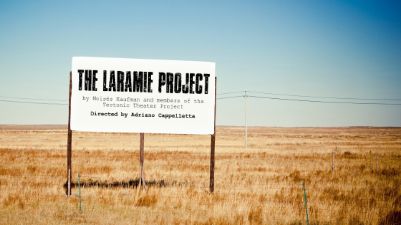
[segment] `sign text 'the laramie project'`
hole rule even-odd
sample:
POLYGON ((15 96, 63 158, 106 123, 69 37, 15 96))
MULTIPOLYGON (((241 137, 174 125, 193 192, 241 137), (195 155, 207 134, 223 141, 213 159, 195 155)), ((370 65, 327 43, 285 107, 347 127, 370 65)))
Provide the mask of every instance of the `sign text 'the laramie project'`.
POLYGON ((155 133, 191 134, 214 134, 215 88, 215 63, 209 62, 162 60, 153 60, 110 58, 74 57, 72 61, 72 85, 71 108, 71 129, 79 131, 110 132, 132 132, 155 133))

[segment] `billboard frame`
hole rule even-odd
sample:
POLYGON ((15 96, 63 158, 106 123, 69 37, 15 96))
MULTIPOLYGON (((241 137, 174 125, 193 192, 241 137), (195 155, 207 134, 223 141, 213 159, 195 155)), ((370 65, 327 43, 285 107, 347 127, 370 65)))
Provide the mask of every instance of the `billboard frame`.
MULTIPOLYGON (((68 197, 72 195, 72 141, 71 118, 71 106, 72 84, 72 71, 70 71, 69 78, 69 93, 68 116, 68 121, 67 144, 67 185, 66 194, 68 197)), ((210 169, 209 174, 210 172, 209 185, 209 192, 212 193, 214 192, 214 181, 215 159, 215 150, 216 128, 216 99, 217 81, 217 77, 215 77, 215 90, 214 95, 215 93, 214 110, 214 130, 212 135, 211 133, 210 152, 210 169)), ((141 168, 140 173, 139 187, 142 186, 146 187, 146 184, 144 176, 144 133, 140 133, 140 152, 139 156, 140 168, 141 168)))

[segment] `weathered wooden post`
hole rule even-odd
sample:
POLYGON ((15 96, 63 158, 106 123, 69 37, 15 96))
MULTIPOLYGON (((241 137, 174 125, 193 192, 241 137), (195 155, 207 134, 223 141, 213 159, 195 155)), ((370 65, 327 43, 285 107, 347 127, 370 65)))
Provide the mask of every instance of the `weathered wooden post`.
POLYGON ((67 189, 66 193, 68 197, 69 196, 71 195, 72 170, 72 131, 70 126, 71 116, 71 102, 72 82, 72 74, 70 71, 69 92, 69 100, 68 119, 68 128, 67 147, 67 189))
POLYGON ((214 177, 215 159, 215 144, 216 126, 216 96, 217 78, 215 78, 215 94, 214 113, 214 132, 211 136, 211 143, 210 168, 210 176, 209 189, 210 193, 213 193, 214 191, 214 177))
POLYGON ((144 175, 144 133, 140 133, 140 164, 140 176, 139 185, 142 185, 146 187, 144 175))

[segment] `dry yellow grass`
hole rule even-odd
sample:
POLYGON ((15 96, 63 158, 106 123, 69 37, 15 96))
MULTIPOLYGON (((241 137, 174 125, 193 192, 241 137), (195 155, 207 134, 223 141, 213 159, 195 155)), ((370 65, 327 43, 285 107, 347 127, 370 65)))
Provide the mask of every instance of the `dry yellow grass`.
POLYGON ((388 215, 388 221, 400 219, 401 199, 401 128, 253 128, 249 129, 248 152, 243 149, 243 129, 232 127, 219 127, 217 131, 215 193, 208 194, 209 168, 209 150, 210 138, 206 136, 182 135, 145 135, 145 175, 149 182, 147 190, 139 190, 135 187, 139 172, 138 154, 139 136, 135 134, 73 133, 73 176, 76 183, 78 171, 81 175, 82 213, 78 207, 78 188, 73 188, 73 197, 67 198, 63 186, 66 180, 66 131, 56 127, 0 127, 0 224, 305 224, 305 213, 301 183, 305 180, 311 224, 380 224, 388 215), (331 170, 332 151, 336 148, 334 174, 331 170))

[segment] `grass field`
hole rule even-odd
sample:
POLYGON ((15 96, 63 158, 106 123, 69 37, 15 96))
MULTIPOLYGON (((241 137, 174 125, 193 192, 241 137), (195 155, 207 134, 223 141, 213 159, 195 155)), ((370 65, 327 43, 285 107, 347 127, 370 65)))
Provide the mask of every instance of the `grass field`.
POLYGON ((215 194, 208 194, 210 136, 182 135, 161 135, 145 134, 145 177, 148 182, 146 190, 137 188, 139 169, 139 134, 74 133, 72 166, 75 185, 80 175, 82 210, 79 209, 78 187, 73 188, 73 196, 66 198, 64 186, 66 179, 66 129, 59 126, 0 126, 0 224, 306 224, 303 189, 301 183, 305 182, 310 224, 401 224, 401 128, 271 128, 253 127, 248 130, 248 151, 244 149, 243 129, 236 127, 217 127, 216 143, 215 194), (332 165, 334 155, 334 171, 332 165))

